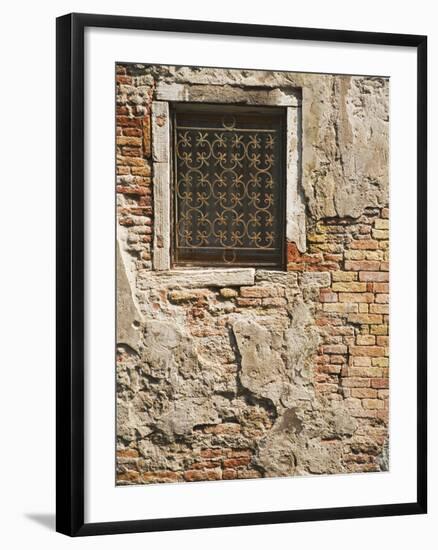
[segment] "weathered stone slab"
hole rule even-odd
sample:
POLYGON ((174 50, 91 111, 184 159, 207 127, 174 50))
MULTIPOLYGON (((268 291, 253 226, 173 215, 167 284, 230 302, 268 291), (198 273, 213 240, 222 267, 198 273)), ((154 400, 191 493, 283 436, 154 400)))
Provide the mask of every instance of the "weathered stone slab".
POLYGON ((119 242, 116 249, 117 263, 116 269, 117 273, 117 344, 125 344, 131 347, 132 349, 137 350, 140 337, 139 330, 135 325, 141 325, 142 317, 135 304, 123 261, 120 250, 119 242))
POLYGON ((173 270, 158 272, 147 271, 139 273, 138 280, 138 289, 143 290, 151 288, 163 287, 172 288, 195 288, 218 287, 245 286, 254 285, 255 273, 255 269, 251 268, 231 268, 229 269, 219 269, 173 270))
POLYGON ((155 98, 161 102, 166 101, 181 101, 240 104, 255 105, 278 106, 298 106, 298 101, 297 92, 293 89, 268 88, 246 89, 239 86, 207 84, 195 84, 187 85, 175 83, 159 82, 155 92, 155 98))
POLYGON ((233 330, 237 343, 241 357, 241 365, 240 378, 242 385, 256 395, 269 398, 273 403, 277 403, 285 390, 286 385, 285 369, 280 353, 273 348, 273 338, 271 333, 264 327, 253 321, 240 320, 233 324, 233 330))

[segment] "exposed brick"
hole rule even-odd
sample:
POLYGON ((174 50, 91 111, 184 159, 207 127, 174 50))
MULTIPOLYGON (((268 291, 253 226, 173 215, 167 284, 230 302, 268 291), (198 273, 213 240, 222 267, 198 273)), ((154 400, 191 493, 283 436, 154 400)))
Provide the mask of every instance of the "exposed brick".
POLYGON ((351 396, 355 398, 376 398, 377 396, 377 390, 370 388, 352 388, 351 392, 351 396))
POLYGON ((370 381, 368 378, 354 377, 345 377, 347 378, 343 378, 341 382, 343 387, 352 388, 358 388, 369 387, 370 385, 370 381))
POLYGON ((389 344, 389 337, 387 336, 377 336, 377 345, 382 346, 388 346, 389 344))
POLYGON ((388 367, 389 365, 389 361, 388 357, 375 357, 373 358, 372 359, 372 364, 373 366, 384 367, 388 367))
POLYGON ((245 298, 263 298, 267 297, 276 296, 276 290, 269 287, 257 286, 251 286, 249 287, 241 287, 240 292, 241 296, 245 298))
POLYGON ((120 146, 124 145, 141 146, 142 144, 142 140, 141 138, 125 136, 118 136, 116 140, 117 145, 121 145, 120 146))
POLYGON ((359 282, 337 282, 332 284, 332 290, 335 292, 347 292, 351 293, 358 292, 366 292, 366 284, 359 282))
POLYGON ((370 304, 370 313, 389 314, 389 308, 388 304, 370 304))
POLYGON ((232 458, 224 460, 223 463, 224 468, 235 468, 248 465, 250 461, 250 457, 242 457, 240 458, 232 458))
POLYGON ((210 448, 205 448, 207 449, 203 449, 200 451, 200 455, 204 458, 216 458, 224 456, 224 452, 227 456, 228 455, 228 451, 222 448, 218 449, 210 448))
POLYGON ((375 271, 380 269, 380 262, 372 260, 364 260, 360 261, 345 261, 345 269, 349 271, 375 271))
POLYGON ((139 454, 137 450, 135 449, 129 448, 125 448, 127 449, 122 449, 117 451, 117 456, 121 458, 138 458, 139 454))
POLYGON ((377 250, 378 248, 378 242, 375 241, 370 239, 363 239, 361 240, 355 240, 350 243, 350 248, 354 249, 363 250, 377 250))
POLYGON ((354 366, 364 367, 371 366, 371 357, 369 356, 353 356, 352 361, 354 366))
POLYGON ((372 388, 379 389, 385 389, 389 388, 389 382, 388 378, 372 378, 370 382, 372 388))
POLYGON ((370 326, 370 330, 371 334, 378 335, 387 335, 388 333, 388 326, 385 324, 377 324, 379 325, 374 325, 370 326))
POLYGON ((347 282, 356 281, 358 277, 358 276, 357 272, 338 271, 334 271, 331 273, 332 281, 335 282, 347 282))
POLYGON ((260 306, 261 304, 261 299, 247 298, 237 298, 237 305, 241 307, 251 307, 260 306))
POLYGON ((342 302, 365 303, 369 303, 374 301, 374 293, 359 292, 357 293, 343 292, 339 294, 339 301, 342 302))
POLYGON ((362 399, 362 404, 365 409, 383 409, 384 405, 382 401, 378 399, 362 399))
POLYGON ((347 303, 323 303, 323 310, 329 313, 354 313, 358 311, 358 307, 357 304, 347 303))
POLYGON ((349 351, 351 355, 356 356, 360 356, 379 357, 384 356, 385 352, 384 347, 368 345, 363 346, 359 345, 357 346, 350 346, 349 351))
POLYGON ((385 230, 372 229, 372 235, 374 239, 383 239, 387 240, 389 237, 389 232, 385 230))
POLYGON ((381 368, 373 367, 350 367, 349 370, 349 375, 353 377, 363 377, 374 378, 381 377, 382 375, 382 370, 381 368))
POLYGON ((388 230, 389 228, 389 220, 387 219, 376 219, 374 223, 374 225, 375 229, 384 230, 388 230))
POLYGON ((372 271, 361 271, 359 274, 359 280, 361 281, 368 282, 366 281, 375 282, 388 282, 389 280, 389 274, 388 272, 372 271))
POLYGON ((340 344, 338 345, 329 345, 323 346, 323 353, 330 354, 343 354, 347 353, 347 346, 340 344))
POLYGON ((378 314, 355 314, 353 313, 348 316, 348 322, 359 324, 380 324, 382 321, 382 316, 378 314))
MULTIPOLYGON (((376 337, 373 335, 359 335, 356 337, 356 341, 357 345, 364 346, 374 345, 376 342, 376 337)), ((378 341, 378 345, 383 345, 379 343, 378 341)))
POLYGON ((338 301, 338 297, 337 293, 333 292, 329 289, 321 289, 320 292, 320 301, 324 303, 331 303, 336 302, 338 301))
POLYGON ((222 473, 220 469, 211 470, 210 468, 206 470, 189 470, 184 472, 183 476, 186 481, 201 481, 214 480, 218 480, 222 478, 222 473))
POLYGON ((221 462, 217 460, 209 460, 211 461, 195 462, 190 465, 190 469, 197 470, 202 470, 210 468, 216 468, 221 466, 221 462))

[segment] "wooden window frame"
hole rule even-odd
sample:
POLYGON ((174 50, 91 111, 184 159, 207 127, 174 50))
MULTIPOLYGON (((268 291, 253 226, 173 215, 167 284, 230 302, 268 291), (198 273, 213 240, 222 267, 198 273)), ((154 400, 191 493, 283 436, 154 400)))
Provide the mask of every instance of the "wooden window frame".
MULTIPOLYGON (((177 271, 183 269, 205 269, 207 266, 172 266, 172 237, 173 233, 172 198, 172 130, 171 115, 172 105, 176 103, 187 103, 241 105, 264 107, 283 107, 286 111, 286 147, 285 170, 286 180, 285 245, 289 242, 294 242, 302 253, 306 250, 306 227, 304 202, 300 186, 302 141, 301 134, 301 90, 296 88, 281 88, 261 87, 255 90, 251 87, 250 94, 245 86, 233 86, 232 93, 221 93, 219 104, 216 86, 197 84, 171 84, 163 82, 158 84, 154 94, 151 111, 152 162, 153 178, 153 203, 154 211, 152 270, 157 271, 177 271)), ((220 266, 210 268, 216 270, 226 270, 231 268, 220 266)), ((244 267, 239 270, 254 269, 250 267, 244 267)))

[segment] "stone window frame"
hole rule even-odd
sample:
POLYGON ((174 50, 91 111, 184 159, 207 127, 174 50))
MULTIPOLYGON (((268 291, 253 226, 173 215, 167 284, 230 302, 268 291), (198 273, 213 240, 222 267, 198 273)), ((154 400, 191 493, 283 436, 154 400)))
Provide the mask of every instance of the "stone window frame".
POLYGON ((248 284, 248 279, 254 277, 255 268, 227 268, 215 267, 209 268, 201 267, 197 268, 171 267, 171 241, 172 237, 171 194, 172 185, 171 174, 172 143, 170 113, 170 104, 178 102, 241 105, 267 107, 286 107, 286 230, 284 238, 289 242, 294 242, 300 251, 304 252, 306 248, 306 228, 305 207, 300 190, 301 183, 302 121, 301 90, 297 88, 259 86, 255 88, 250 86, 221 86, 219 95, 217 86, 206 84, 180 84, 158 83, 151 106, 152 167, 153 173, 153 241, 152 270, 158 272, 167 272, 176 276, 183 271, 187 275, 190 270, 199 277, 204 272, 207 278, 214 272, 215 278, 226 280, 229 284, 232 270, 238 285, 241 278, 248 284))

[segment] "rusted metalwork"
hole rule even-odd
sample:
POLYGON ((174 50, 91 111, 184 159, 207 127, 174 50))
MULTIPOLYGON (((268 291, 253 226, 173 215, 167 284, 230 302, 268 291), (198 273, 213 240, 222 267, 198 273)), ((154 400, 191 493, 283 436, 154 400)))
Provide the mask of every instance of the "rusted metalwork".
POLYGON ((283 262, 284 232, 284 201, 285 189, 284 166, 284 118, 282 109, 253 109, 204 105, 201 109, 193 106, 175 110, 173 120, 174 150, 174 202, 175 230, 173 258, 177 265, 215 265, 250 266, 257 265, 281 267, 283 262))

